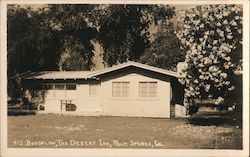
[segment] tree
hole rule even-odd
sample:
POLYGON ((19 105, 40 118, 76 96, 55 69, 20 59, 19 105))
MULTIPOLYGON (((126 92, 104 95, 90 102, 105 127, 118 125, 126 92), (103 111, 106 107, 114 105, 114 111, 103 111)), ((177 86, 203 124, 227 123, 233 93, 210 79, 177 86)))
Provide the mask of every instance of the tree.
POLYGON ((129 60, 138 60, 143 53, 149 42, 149 33, 148 29, 151 24, 171 18, 174 14, 174 8, 166 5, 88 5, 66 4, 58 5, 50 4, 38 9, 24 8, 24 6, 12 5, 8 5, 8 75, 10 76, 30 70, 32 71, 53 70, 87 70, 91 69, 93 65, 92 60, 94 47, 92 42, 97 39, 102 43, 104 50, 104 60, 109 66, 129 60), (61 55, 67 53, 70 57, 66 60, 62 60, 61 55), (84 62, 76 62, 76 56, 84 62), (61 63, 67 60, 67 63, 61 63), (70 66, 71 62, 74 66, 70 66), (66 66, 60 67, 62 65, 66 66))
POLYGON ((17 5, 8 5, 7 21, 8 25, 7 43, 8 59, 8 76, 12 76, 18 74, 29 71, 54 70, 59 69, 55 61, 58 57, 58 51, 60 47, 59 39, 60 39, 56 32, 51 29, 45 21, 46 17, 43 9, 35 11, 30 8, 23 8, 17 5))
POLYGON ((144 52, 145 48, 149 46, 149 33, 148 29, 151 24, 156 23, 162 20, 166 20, 171 18, 175 13, 173 7, 162 5, 107 5, 101 10, 99 10, 100 18, 98 21, 100 27, 99 32, 99 39, 104 49, 104 60, 107 64, 109 66, 119 63, 126 62, 127 60, 131 60, 138 61, 140 57, 144 52))
MULTIPOLYGON (((14 85, 13 89, 8 88, 9 92, 18 89, 22 89, 22 79, 19 84, 16 79, 9 79, 13 76, 17 76, 26 72, 31 71, 59 70, 62 64, 62 70, 89 70, 92 64, 93 46, 90 40, 95 36, 96 30, 87 24, 91 23, 87 21, 88 15, 90 8, 95 6, 85 5, 49 5, 45 7, 37 9, 28 8, 18 5, 8 5, 7 16, 7 21, 8 25, 7 29, 8 33, 7 41, 8 72, 8 84, 12 84, 14 85), (67 58, 63 64, 61 61, 61 55, 65 53, 67 51, 71 58, 67 58)), ((13 94, 15 97, 19 96, 24 91, 18 91, 13 94)))
POLYGON ((48 21, 50 21, 50 25, 54 31, 58 31, 61 37, 61 41, 60 54, 65 54, 66 52, 69 57, 65 60, 61 60, 61 56, 58 61, 59 65, 62 70, 89 70, 93 65, 92 61, 93 55, 93 51, 94 47, 91 40, 96 39, 97 31, 93 24, 94 20, 91 16, 91 10, 97 6, 95 5, 85 5, 69 4, 55 5, 53 4, 48 6, 47 14, 49 15, 48 21), (65 61, 67 63, 62 63, 65 61))
POLYGON ((94 20, 91 16, 91 10, 97 6, 95 5, 56 5, 52 4, 36 10, 17 5, 8 5, 8 75, 12 76, 18 73, 29 71, 56 70, 62 69, 63 70, 88 70, 92 67, 93 47, 91 40, 95 38, 97 33, 96 29, 93 25, 94 20), (66 61, 68 66, 60 67, 61 64, 62 66, 61 55, 67 52, 69 55, 73 55, 72 59, 66 61), (77 58, 73 56, 78 56, 83 62, 76 62, 77 58), (70 66, 71 62, 74 66, 70 66))
POLYGON ((33 58, 38 53, 33 53, 35 48, 31 42, 34 42, 34 40, 31 40, 33 34, 29 31, 33 29, 32 25, 33 23, 32 19, 28 16, 30 16, 32 11, 29 9, 24 9, 14 5, 9 5, 8 8, 7 18, 8 20, 8 43, 8 75, 10 76, 17 72, 23 72, 29 69, 29 66, 34 67, 34 66, 37 62, 34 61, 33 58))
POLYGON ((140 57, 140 62, 146 64, 165 69, 172 70, 176 71, 176 67, 178 62, 183 61, 185 57, 185 52, 184 50, 180 48, 181 44, 180 40, 179 40, 174 32, 175 32, 175 26, 171 23, 168 22, 167 24, 162 24, 161 27, 152 43, 150 44, 149 48, 146 49, 144 54, 140 57))
POLYGON ((89 68, 89 63, 85 63, 89 61, 87 59, 86 61, 82 55, 81 57, 81 53, 74 52, 76 51, 74 50, 66 49, 67 52, 63 53, 61 56, 60 63, 59 61, 59 66, 61 69, 59 70, 76 71, 81 71, 85 69, 89 69, 90 67, 89 68))
POLYGON ((182 25, 182 29, 177 34, 183 45, 187 50, 184 63, 178 65, 178 72, 180 76, 179 80, 185 87, 185 97, 189 100, 194 98, 198 98, 202 99, 211 97, 216 99, 216 104, 221 104, 229 100, 236 98, 231 96, 235 94, 235 89, 239 90, 240 86, 237 79, 239 78, 235 72, 237 67, 241 65, 242 53, 242 10, 239 6, 233 5, 205 5, 201 6, 197 6, 186 11, 184 15, 180 19, 180 24, 182 25))

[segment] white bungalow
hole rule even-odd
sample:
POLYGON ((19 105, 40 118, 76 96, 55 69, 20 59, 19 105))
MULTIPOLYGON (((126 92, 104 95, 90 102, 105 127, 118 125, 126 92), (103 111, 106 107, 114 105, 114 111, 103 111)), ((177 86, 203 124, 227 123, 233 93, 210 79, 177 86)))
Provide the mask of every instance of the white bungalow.
POLYGON ((175 104, 178 100, 182 101, 182 89, 177 80, 177 73, 159 68, 130 61, 129 62, 101 70, 97 71, 52 71, 42 72, 36 75, 26 78, 26 87, 29 89, 39 89, 44 91, 44 111, 38 111, 45 113, 67 113, 79 115, 89 115, 122 116, 145 117, 159 117, 170 118, 171 114, 175 110, 171 110, 171 106, 175 104))

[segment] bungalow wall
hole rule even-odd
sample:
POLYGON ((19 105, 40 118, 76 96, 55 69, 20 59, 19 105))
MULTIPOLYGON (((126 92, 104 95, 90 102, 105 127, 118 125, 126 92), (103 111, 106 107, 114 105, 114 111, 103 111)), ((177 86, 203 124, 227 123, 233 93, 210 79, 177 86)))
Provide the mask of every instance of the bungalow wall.
POLYGON ((76 101, 75 101, 77 106, 77 110, 76 111, 80 112, 86 115, 100 115, 101 113, 101 99, 100 94, 101 96, 100 89, 100 82, 87 82, 83 84, 78 84, 77 87, 77 91, 78 97, 76 101), (92 92, 91 91, 91 85, 97 86, 97 87, 93 89, 95 89, 94 93, 92 92))
MULTIPOLYGON (((102 108, 102 115, 123 116, 146 117, 165 117, 170 118, 170 108, 171 94, 172 90, 171 89, 170 78, 165 75, 161 75, 159 74, 146 71, 136 68, 129 68, 131 69, 126 69, 119 71, 113 73, 108 75, 102 76, 101 88, 102 98, 101 102, 102 108), (119 83, 121 82, 129 83, 129 89, 128 96, 121 96, 115 97, 112 92, 114 84, 112 83, 119 83), (140 83, 144 84, 151 83, 156 87, 156 93, 150 96, 142 95, 139 94, 140 83)), ((143 88, 147 90, 149 89, 143 88)))
POLYGON ((125 76, 109 80, 103 81, 101 91, 102 89, 102 106, 103 112, 102 110, 103 115, 122 116, 148 117, 170 117, 170 83, 144 76, 137 74, 130 74, 125 76), (139 90, 139 82, 157 82, 157 93, 156 97, 140 97, 138 92, 139 90), (129 88, 128 97, 112 97, 112 82, 129 82, 129 88))
MULTIPOLYGON (((55 113, 62 111, 61 104, 61 100, 72 100, 72 103, 76 105, 76 111, 71 111, 85 115, 97 115, 120 116, 149 117, 161 117, 170 118, 170 105, 172 94, 171 77, 157 73, 142 69, 129 67, 99 76, 101 80, 48 80, 35 80, 33 83, 48 85, 54 84, 55 85, 75 85, 75 89, 67 90, 65 86, 65 90, 47 89, 45 95, 45 111, 55 113), (125 91, 125 95, 119 96, 119 93, 114 93, 114 84, 125 87, 127 89, 117 89, 125 91), (150 93, 149 88, 153 88, 153 92, 150 93), (118 84, 124 82, 124 85, 118 84)), ((57 86, 59 89, 63 87, 57 86)))

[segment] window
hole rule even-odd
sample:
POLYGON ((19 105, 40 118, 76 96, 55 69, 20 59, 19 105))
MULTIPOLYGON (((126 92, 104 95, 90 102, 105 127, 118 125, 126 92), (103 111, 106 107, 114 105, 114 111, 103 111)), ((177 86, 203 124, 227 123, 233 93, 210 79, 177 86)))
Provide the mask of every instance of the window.
POLYGON ((128 97, 129 95, 129 89, 130 88, 129 84, 130 86, 129 82, 112 82, 112 96, 115 97, 128 97))
POLYGON ((70 83, 65 83, 67 84, 61 83, 49 83, 44 85, 44 89, 47 90, 46 95, 47 97, 52 99, 57 98, 62 99, 66 98, 68 99, 72 99, 77 97, 76 84, 70 83))
POLYGON ((139 97, 157 97, 157 82, 139 82, 139 97))
POLYGON ((99 94, 99 92, 100 84, 89 84, 89 95, 92 96, 98 96, 99 94))
POLYGON ((61 84, 56 84, 55 86, 55 90, 64 90, 65 89, 65 85, 61 84))
POLYGON ((72 84, 67 84, 66 86, 66 90, 76 90, 76 85, 72 84))

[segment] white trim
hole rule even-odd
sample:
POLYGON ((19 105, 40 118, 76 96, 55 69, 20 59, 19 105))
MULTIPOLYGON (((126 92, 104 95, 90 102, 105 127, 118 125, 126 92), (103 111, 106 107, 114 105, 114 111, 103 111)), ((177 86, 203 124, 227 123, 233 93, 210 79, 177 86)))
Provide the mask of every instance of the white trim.
POLYGON ((85 79, 95 77, 99 75, 103 74, 117 70, 127 67, 132 66, 147 70, 157 72, 162 74, 171 76, 176 77, 178 77, 178 74, 175 72, 159 68, 151 66, 144 64, 139 63, 131 61, 128 61, 128 62, 121 64, 108 68, 103 69, 92 73, 88 75, 84 78, 87 78, 85 79))
POLYGON ((129 98, 130 96, 130 91, 131 93, 130 88, 130 81, 112 81, 112 85, 111 89, 112 87, 111 92, 112 92, 111 95, 112 98, 121 98, 119 99, 129 98), (114 93, 114 85, 113 87, 114 83, 118 83, 120 85, 120 89, 119 93, 120 95, 119 96, 115 96, 113 95, 114 93), (128 96, 123 96, 123 86, 122 85, 127 83, 129 85, 128 88, 128 96))
POLYGON ((137 99, 144 100, 159 99, 158 83, 158 81, 139 81, 138 84, 137 95, 137 99), (150 95, 149 97, 149 92, 150 94, 149 89, 149 83, 156 83, 156 96, 151 97, 150 95), (147 96, 140 96, 140 83, 146 83, 147 85, 147 96))

